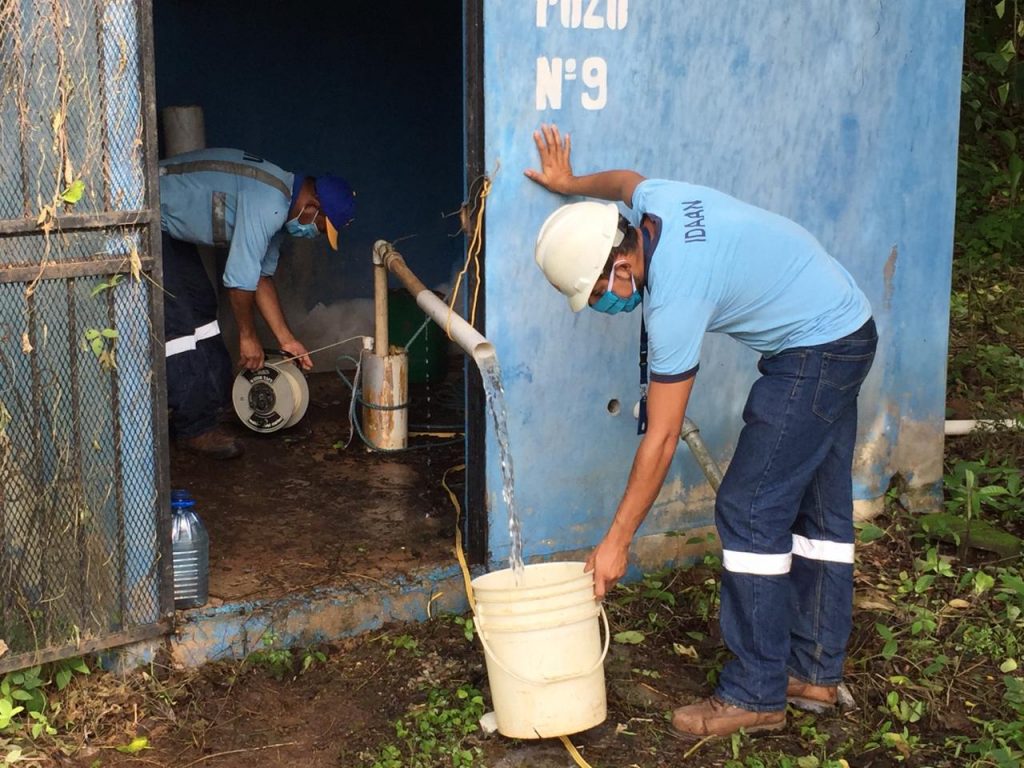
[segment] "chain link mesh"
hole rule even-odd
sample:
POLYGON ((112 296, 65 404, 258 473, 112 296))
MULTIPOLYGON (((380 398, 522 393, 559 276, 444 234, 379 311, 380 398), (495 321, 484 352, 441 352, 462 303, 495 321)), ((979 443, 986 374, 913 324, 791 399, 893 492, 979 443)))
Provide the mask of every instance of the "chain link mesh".
POLYGON ((151 298, 147 283, 130 281, 92 295, 104 279, 93 277, 40 281, 27 300, 23 283, 0 284, 0 477, 0 629, 11 652, 26 652, 119 631, 159 619, 157 509, 152 362, 148 317, 151 298))
POLYGON ((147 262, 148 225, 120 226, 105 223, 115 211, 144 213, 146 182, 138 5, 130 0, 0 0, 0 638, 13 656, 65 648, 69 655, 82 644, 157 622, 161 616, 160 555, 170 547, 158 536, 160 481, 156 406, 159 401, 151 319, 157 292, 142 267, 147 262), (61 227, 66 216, 80 223, 61 227))
POLYGON ((0 0, 0 127, 0 219, 41 219, 62 214, 83 214, 139 208, 144 189, 137 8, 129 0, 84 2, 48 0, 0 0))

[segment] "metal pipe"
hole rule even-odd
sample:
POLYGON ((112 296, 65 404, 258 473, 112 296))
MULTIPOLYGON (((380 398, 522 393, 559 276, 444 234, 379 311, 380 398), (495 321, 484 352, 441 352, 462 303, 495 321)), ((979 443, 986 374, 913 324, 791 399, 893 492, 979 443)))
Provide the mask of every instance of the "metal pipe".
MULTIPOLYGON (((684 420, 679 440, 685 441, 691 452, 701 468, 712 489, 717 493, 723 478, 723 474, 700 436, 698 426, 686 416, 684 420)), ((633 413, 634 419, 639 419, 640 402, 634 404, 633 413)))
POLYGON ((684 418, 683 428, 680 437, 685 441, 694 457, 700 466, 713 490, 717 493, 722 481, 723 475, 715 460, 711 455, 700 435, 698 426, 688 418, 684 418))
POLYGON ((478 365, 494 360, 496 353, 493 345, 465 320, 453 311, 415 276, 407 266, 402 256, 388 242, 381 240, 374 245, 374 264, 381 263, 389 271, 396 276, 410 294, 414 296, 418 306, 436 323, 446 330, 450 338, 475 359, 478 365))
MULTIPOLYGON (((699 429, 689 418, 685 418, 680 438, 685 441, 696 459, 713 489, 717 492, 720 486, 723 475, 699 434, 699 429)), ((1023 427, 1021 421, 1016 419, 1005 419, 1001 420, 945 420, 944 433, 948 436, 961 436, 977 431, 1001 429, 1019 430, 1023 427)))
POLYGON ((374 273, 374 351, 376 355, 385 356, 389 355, 388 314, 388 297, 387 293, 388 279, 387 275, 388 269, 380 251, 375 244, 373 255, 374 273))

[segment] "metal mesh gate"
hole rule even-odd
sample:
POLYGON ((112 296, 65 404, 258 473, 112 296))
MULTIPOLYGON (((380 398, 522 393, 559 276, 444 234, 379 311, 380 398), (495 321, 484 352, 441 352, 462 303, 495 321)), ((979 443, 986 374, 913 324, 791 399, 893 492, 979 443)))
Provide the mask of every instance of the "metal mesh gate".
POLYGON ((156 169, 150 3, 125 0, 0 0, 0 671, 157 635, 166 630, 171 608, 166 459, 166 411, 162 364, 162 307, 157 253, 160 223, 153 203, 156 169))

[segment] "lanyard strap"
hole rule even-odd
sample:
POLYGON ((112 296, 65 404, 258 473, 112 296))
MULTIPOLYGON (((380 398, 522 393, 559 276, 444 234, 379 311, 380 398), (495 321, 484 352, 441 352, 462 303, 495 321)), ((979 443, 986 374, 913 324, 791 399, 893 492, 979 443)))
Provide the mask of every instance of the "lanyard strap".
MULTIPOLYGON (((642 436, 646 433, 648 424, 647 417, 648 371, 648 336, 644 319, 641 315, 639 354, 640 384, 640 398, 638 412, 637 434, 642 436)), ((647 255, 653 252, 653 248, 650 235, 642 222, 639 228, 642 237, 644 258, 647 259, 647 255)), ((649 263, 645 272, 645 282, 644 293, 648 292, 649 270, 649 263)))
POLYGON ((640 338, 639 358, 640 380, 640 397, 638 415, 637 435, 644 435, 647 430, 647 403, 648 381, 648 337, 645 322, 642 317, 641 321, 640 338))

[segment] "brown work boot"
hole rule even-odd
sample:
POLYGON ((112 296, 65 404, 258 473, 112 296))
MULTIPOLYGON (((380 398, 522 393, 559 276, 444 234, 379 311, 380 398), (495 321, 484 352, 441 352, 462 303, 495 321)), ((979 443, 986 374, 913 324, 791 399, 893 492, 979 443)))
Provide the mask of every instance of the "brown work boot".
POLYGON ((838 705, 838 686, 817 685, 802 681, 794 677, 789 677, 786 694, 788 703, 799 709, 820 714, 830 711, 838 705))
POLYGON ((767 712, 752 711, 726 703, 713 696, 699 702, 676 709, 673 714, 672 723, 677 730, 686 735, 698 737, 731 735, 743 728, 747 734, 782 729, 786 724, 786 710, 767 712))
POLYGON ((242 455, 243 449, 240 443, 220 427, 215 427, 194 437, 181 439, 178 442, 179 446, 190 452, 216 459, 231 459, 242 455))

